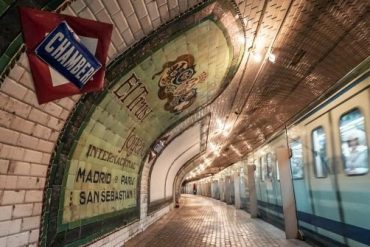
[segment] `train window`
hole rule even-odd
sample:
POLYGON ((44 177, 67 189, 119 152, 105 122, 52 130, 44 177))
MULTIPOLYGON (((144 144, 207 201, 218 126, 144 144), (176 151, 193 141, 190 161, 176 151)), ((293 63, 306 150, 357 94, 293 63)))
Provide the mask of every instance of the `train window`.
POLYGON ((326 136, 323 127, 318 127, 312 131, 313 155, 315 176, 318 178, 322 178, 327 177, 327 164, 326 143, 326 136))
POLYGON ((264 181, 266 176, 266 156, 264 155, 260 157, 260 169, 261 181, 264 181))
POLYGON ((268 153, 266 156, 266 161, 267 159, 266 165, 267 163, 266 168, 266 178, 271 179, 272 177, 272 168, 273 158, 271 153, 268 153))
POLYGON ((340 118, 340 133, 341 141, 342 155, 344 163, 344 170, 347 175, 359 175, 364 174, 368 172, 368 148, 366 140, 366 136, 364 118, 360 110, 356 108, 347 113, 343 114, 340 118))
POLYGON ((292 178, 296 180, 297 179, 303 179, 304 174, 303 165, 304 164, 303 157, 303 148, 302 143, 300 139, 295 139, 290 142, 290 146, 292 154, 290 161, 291 167, 292 178))

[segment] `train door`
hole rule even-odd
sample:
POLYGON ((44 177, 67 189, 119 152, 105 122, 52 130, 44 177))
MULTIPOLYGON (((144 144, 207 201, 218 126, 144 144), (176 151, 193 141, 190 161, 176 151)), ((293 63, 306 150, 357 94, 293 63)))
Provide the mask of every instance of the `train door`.
POLYGON ((253 163, 256 167, 255 174, 254 174, 256 190, 257 197, 257 201, 260 200, 262 200, 261 185, 260 186, 261 180, 261 174, 262 172, 261 167, 260 160, 254 159, 253 163))
POLYGON ((289 141, 289 145, 291 152, 290 167, 291 165, 291 172, 293 183, 297 214, 299 227, 307 234, 306 230, 313 231, 315 230, 315 227, 310 223, 311 215, 313 215, 312 206, 309 190, 309 175, 314 173, 311 171, 310 173, 311 166, 309 167, 304 164, 308 164, 307 156, 311 156, 312 154, 311 150, 305 145, 306 141, 306 136, 304 130, 299 129, 300 135, 294 135, 289 141))
POLYGON ((219 187, 220 189, 219 180, 216 180, 215 183, 215 199, 221 200, 220 199, 220 190, 219 187))
POLYGON ((282 229, 284 229, 285 228, 284 223, 284 219, 282 203, 281 188, 280 180, 280 176, 278 167, 278 163, 276 153, 272 153, 272 179, 271 177, 273 193, 275 199, 273 209, 275 216, 275 225, 282 229))
POLYGON ((259 180, 259 186, 261 198, 261 201, 267 203, 268 201, 268 196, 266 182, 265 183, 266 177, 266 155, 263 154, 259 159, 260 172, 259 175, 260 175, 259 180))
POLYGON ((275 153, 271 153, 271 176, 272 186, 272 190, 274 197, 274 204, 277 205, 281 206, 281 194, 280 181, 278 168, 278 164, 275 153))
POLYGON ((212 183, 212 198, 216 199, 220 199, 218 197, 218 182, 217 180, 213 180, 212 183))
POLYGON ((370 246, 370 184, 369 161, 369 155, 370 131, 370 101, 369 99, 370 93, 368 89, 335 108, 331 113, 333 122, 335 146, 336 166, 336 170, 339 194, 341 202, 341 208, 344 220, 342 228, 344 228, 344 234, 347 238, 347 244, 350 246, 370 246))
POLYGON ((213 180, 211 183, 211 197, 215 199, 215 184, 213 180))
POLYGON ((225 201, 228 205, 230 201, 230 190, 229 181, 229 177, 227 176, 225 176, 224 183, 225 187, 224 185, 225 189, 225 201))
POLYGON ((245 161, 243 161, 243 166, 240 171, 240 189, 239 187, 240 193, 241 209, 247 209, 247 198, 249 197, 248 194, 247 178, 245 170, 245 161))
POLYGON ((322 236, 326 236, 340 243, 344 243, 344 238, 339 234, 334 233, 331 228, 330 222, 341 221, 335 183, 335 179, 332 167, 332 163, 333 152, 332 148, 331 127, 329 119, 329 114, 325 114, 306 125, 308 137, 308 141, 307 145, 309 149, 308 156, 308 169, 310 174, 309 178, 311 202, 312 204, 313 217, 311 219, 312 224, 316 226, 316 232, 322 236))
POLYGON ((268 202, 270 205, 272 207, 277 204, 276 197, 276 193, 274 188, 275 184, 274 185, 273 170, 273 154, 270 152, 266 154, 266 177, 265 181, 267 194, 268 198, 268 202))
POLYGON ((235 204, 235 191, 234 187, 235 185, 234 181, 234 177, 235 176, 231 175, 229 177, 229 194, 230 192, 229 200, 229 204, 235 204))
POLYGON ((274 159, 273 157, 274 163, 274 183, 275 183, 273 187, 275 190, 276 197, 276 201, 277 205, 282 206, 281 188, 280 179, 279 169, 279 165, 277 159, 276 154, 274 154, 274 159))
POLYGON ((211 197, 211 183, 210 182, 206 182, 205 185, 205 196, 210 197, 211 197))
POLYGON ((224 178, 220 178, 219 180, 219 184, 220 198, 221 201, 225 201, 225 187, 224 178))

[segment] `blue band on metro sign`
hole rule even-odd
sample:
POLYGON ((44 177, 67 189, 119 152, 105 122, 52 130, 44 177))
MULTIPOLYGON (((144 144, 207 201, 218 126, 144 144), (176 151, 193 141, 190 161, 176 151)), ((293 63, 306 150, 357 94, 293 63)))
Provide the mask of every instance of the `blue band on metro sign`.
POLYGON ((104 23, 72 16, 65 15, 21 7, 19 11, 21 19, 22 31, 26 47, 26 51, 29 63, 38 103, 41 104, 73 95, 98 91, 104 88, 104 80, 109 47, 111 43, 111 36, 113 28, 112 24, 104 23), (41 50, 37 53, 44 53, 51 56, 52 63, 45 62, 48 58, 40 58, 36 52, 37 47, 41 50), (65 21, 64 31, 58 32, 57 27, 65 21), (66 73, 58 71, 54 64, 58 64, 66 73), (95 57, 101 65, 99 70, 96 64, 95 57), (86 49, 94 56, 87 55, 86 49), (74 31, 68 31, 67 25, 74 31), (40 45, 44 41, 44 46, 40 45), (67 78, 67 73, 71 75, 67 78), (83 44, 84 48, 79 47, 83 44), (81 40, 81 42, 74 41, 81 40))
POLYGON ((50 33, 47 36, 39 45, 36 49, 35 52, 38 56, 79 88, 82 88, 97 71, 101 68, 101 64, 80 41, 77 35, 72 30, 64 20, 50 33))

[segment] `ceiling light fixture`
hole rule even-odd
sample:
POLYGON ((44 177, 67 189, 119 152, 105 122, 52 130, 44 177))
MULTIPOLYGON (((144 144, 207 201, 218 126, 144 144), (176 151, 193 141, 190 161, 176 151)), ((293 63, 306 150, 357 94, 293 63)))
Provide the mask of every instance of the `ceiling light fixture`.
POLYGON ((255 46, 255 50, 261 50, 265 48, 265 39, 263 37, 259 37, 256 39, 255 46))
POLYGON ((216 119, 215 128, 215 136, 222 134, 224 137, 228 136, 229 133, 232 127, 232 125, 230 123, 224 122, 220 119, 218 119, 220 118, 216 119))
POLYGON ((274 55, 271 50, 268 55, 268 58, 271 63, 275 63, 276 59, 275 53, 274 55))
POLYGON ((255 51, 252 51, 252 56, 255 62, 257 62, 257 63, 262 61, 262 57, 260 53, 255 51))
POLYGON ((243 44, 246 43, 246 39, 244 35, 238 35, 237 38, 237 42, 238 40, 239 44, 243 44))
POLYGON ((224 126, 222 120, 221 119, 217 119, 216 122, 216 127, 218 130, 222 130, 224 126))
POLYGON ((239 150, 232 145, 230 146, 233 151, 239 156, 243 156, 242 155, 239 150))

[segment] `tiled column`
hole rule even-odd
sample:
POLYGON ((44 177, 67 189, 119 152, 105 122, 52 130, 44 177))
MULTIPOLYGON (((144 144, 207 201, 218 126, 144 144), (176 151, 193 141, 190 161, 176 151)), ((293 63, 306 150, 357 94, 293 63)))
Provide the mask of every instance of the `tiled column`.
POLYGON ((289 151, 287 148, 278 148, 276 153, 279 166, 281 189, 283 204, 283 208, 285 228, 286 238, 289 239, 297 238, 297 234, 298 230, 297 223, 295 201, 294 196, 292 179, 290 170, 289 151))

